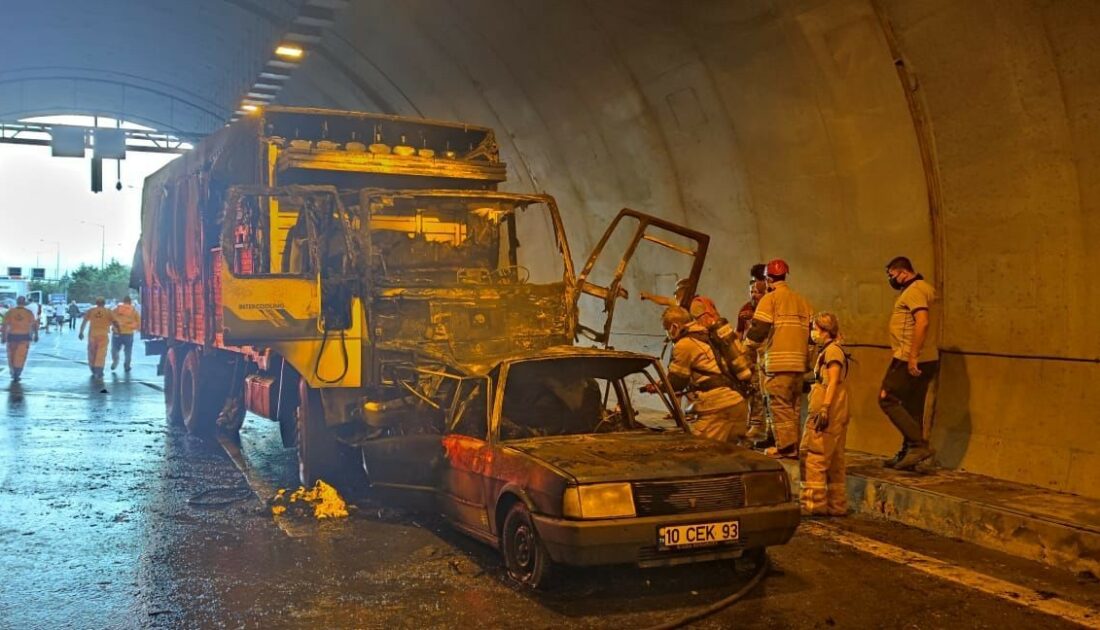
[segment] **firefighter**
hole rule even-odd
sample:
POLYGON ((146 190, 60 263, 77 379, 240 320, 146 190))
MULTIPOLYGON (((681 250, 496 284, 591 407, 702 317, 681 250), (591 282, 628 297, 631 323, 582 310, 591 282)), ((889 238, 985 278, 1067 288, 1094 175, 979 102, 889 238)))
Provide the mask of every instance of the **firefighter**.
MULTIPOLYGON (((693 319, 689 311, 679 306, 670 306, 663 314, 662 321, 667 335, 674 343, 669 368, 669 380, 676 391, 686 391, 691 402, 689 411, 698 417, 691 424, 691 431, 700 436, 721 441, 740 442, 744 437, 747 426, 748 412, 745 400, 732 386, 728 378, 721 371, 713 348, 710 343, 708 331, 703 324, 693 319)), ((657 391, 651 383, 645 390, 652 392, 657 391)))
POLYGON ((790 268, 784 260, 774 259, 766 265, 767 282, 771 290, 762 297, 753 317, 752 325, 746 335, 749 347, 762 346, 765 352, 765 390, 776 445, 765 450, 766 454, 778 458, 797 459, 799 440, 799 422, 803 381, 807 366, 810 323, 813 312, 807 300, 789 287, 786 280, 790 268))
POLYGON ((117 369, 119 359, 120 350, 124 350, 124 372, 130 372, 134 333, 140 329, 140 315, 132 304, 131 296, 125 296, 120 304, 113 309, 115 323, 112 330, 111 349, 112 362, 111 367, 112 372, 117 369))
POLYGON ((823 311, 814 317, 811 338, 819 350, 814 370, 815 379, 809 395, 808 418, 799 449, 801 486, 800 503, 804 515, 819 515, 842 516, 847 514, 846 474, 844 452, 849 415, 849 395, 847 383, 848 358, 841 344, 839 322, 835 315, 823 311))
POLYGON ((26 298, 21 296, 17 298, 17 305, 6 312, 0 327, 0 342, 6 343, 9 366, 12 382, 20 382, 31 340, 37 340, 38 332, 38 320, 34 312, 26 307, 26 298))
MULTIPOLYGON (((758 364, 753 369, 751 385, 749 428, 746 439, 751 442, 759 442, 767 439, 767 431, 766 408, 761 387, 760 368, 758 364)), ((749 300, 742 307, 738 316, 738 332, 743 342, 745 340, 757 307, 760 301, 767 291, 766 281, 764 277, 764 264, 753 266, 750 272, 749 291, 749 300)))
POLYGON ((84 315, 81 325, 78 338, 83 341, 86 327, 89 328, 88 348, 88 362, 93 378, 102 379, 109 340, 108 334, 115 322, 115 316, 109 309, 105 308, 105 299, 101 297, 96 299, 96 306, 88 310, 84 315))

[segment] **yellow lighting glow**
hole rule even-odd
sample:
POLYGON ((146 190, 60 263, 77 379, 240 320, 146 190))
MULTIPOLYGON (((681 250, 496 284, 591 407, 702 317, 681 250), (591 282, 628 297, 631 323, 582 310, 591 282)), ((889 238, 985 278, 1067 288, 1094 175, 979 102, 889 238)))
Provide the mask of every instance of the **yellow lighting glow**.
POLYGON ((258 106, 251 104, 245 104, 240 108, 244 111, 249 112, 254 112, 258 110, 258 106))
POLYGON ((303 53, 303 49, 298 46, 290 44, 281 44, 275 50, 275 54, 280 57, 296 59, 302 57, 303 53))

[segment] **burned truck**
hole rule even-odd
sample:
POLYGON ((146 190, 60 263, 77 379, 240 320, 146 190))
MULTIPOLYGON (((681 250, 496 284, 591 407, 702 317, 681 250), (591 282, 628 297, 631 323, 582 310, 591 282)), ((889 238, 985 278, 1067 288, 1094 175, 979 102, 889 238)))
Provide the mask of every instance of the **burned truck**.
POLYGON ((577 273, 556 201, 550 195, 498 191, 507 176, 492 130, 468 125, 353 112, 272 107, 231 124, 148 178, 144 189, 139 281, 144 311, 142 332, 149 352, 161 353, 167 418, 197 435, 238 432, 247 412, 278 422, 285 447, 296 447, 302 483, 339 476, 351 467, 364 471, 374 489, 426 501, 469 534, 504 546, 510 572, 524 583, 540 583, 544 564, 635 560, 651 546, 657 563, 679 554, 685 558, 731 557, 789 539, 798 520, 786 476, 775 463, 726 446, 714 450, 693 437, 660 365, 650 357, 611 349, 615 306, 627 296, 628 263, 642 250, 665 271, 664 283, 690 278, 689 296, 701 274, 708 236, 627 208, 618 215, 577 273), (589 519, 641 518, 634 501, 655 501, 632 541, 620 541, 616 553, 581 550, 624 528, 621 520, 599 533, 599 521, 583 523, 592 540, 578 543, 570 526, 589 519), (618 477, 596 463, 641 458, 655 464, 618 477), (711 540, 673 541, 702 519, 724 534, 711 540), (558 531, 557 543, 530 545, 530 534, 558 531), (564 438, 557 446, 524 449, 523 441, 564 438), (655 383, 660 394, 641 401, 637 384, 655 383), (647 500, 630 489, 644 480, 652 496, 647 500), (616 440, 569 445, 615 433, 616 440), (699 495, 679 506, 680 491, 699 495), (655 541, 659 530, 669 537, 668 545, 655 541), (674 442, 641 439, 660 434, 674 442), (655 465, 663 456, 680 463, 655 465), (597 319, 584 324, 581 312, 597 319))

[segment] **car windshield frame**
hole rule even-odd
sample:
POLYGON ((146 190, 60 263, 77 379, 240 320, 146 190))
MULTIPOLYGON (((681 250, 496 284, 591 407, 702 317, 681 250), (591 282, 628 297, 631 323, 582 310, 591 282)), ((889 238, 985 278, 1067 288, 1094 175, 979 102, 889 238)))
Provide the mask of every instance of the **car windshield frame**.
MULTIPOLYGON (((506 444, 517 440, 606 435, 638 434, 644 431, 651 433, 690 433, 683 411, 671 387, 664 369, 658 360, 649 356, 624 354, 618 355, 590 354, 583 352, 568 353, 557 356, 539 356, 510 361, 503 365, 494 388, 491 408, 489 437, 491 442, 506 444), (619 376, 604 376, 612 372, 606 372, 588 377, 606 379, 609 385, 615 380, 622 382, 625 393, 627 385, 624 380, 629 375, 644 375, 649 382, 655 384, 659 391, 658 397, 676 427, 663 430, 639 423, 637 419, 638 407, 627 393, 627 399, 632 408, 628 412, 629 419, 639 426, 624 430, 605 432, 566 432, 541 435, 536 434, 514 437, 502 437, 502 428, 505 423, 505 400, 509 385, 516 375, 517 368, 533 363, 571 361, 630 362, 636 369, 623 371, 619 376)), ((576 376, 576 372, 570 372, 570 376, 576 376)), ((609 395, 605 389, 602 394, 609 395)))

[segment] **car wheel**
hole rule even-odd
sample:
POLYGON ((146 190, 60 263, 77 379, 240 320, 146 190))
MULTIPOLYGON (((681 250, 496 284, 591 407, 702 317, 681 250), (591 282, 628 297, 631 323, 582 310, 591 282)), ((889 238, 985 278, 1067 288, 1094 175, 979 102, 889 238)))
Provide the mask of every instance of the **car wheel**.
POLYGON ((517 501, 510 509, 504 521, 502 540, 502 551, 508 576, 525 587, 535 589, 546 586, 552 563, 535 527, 529 511, 523 502, 517 501))

